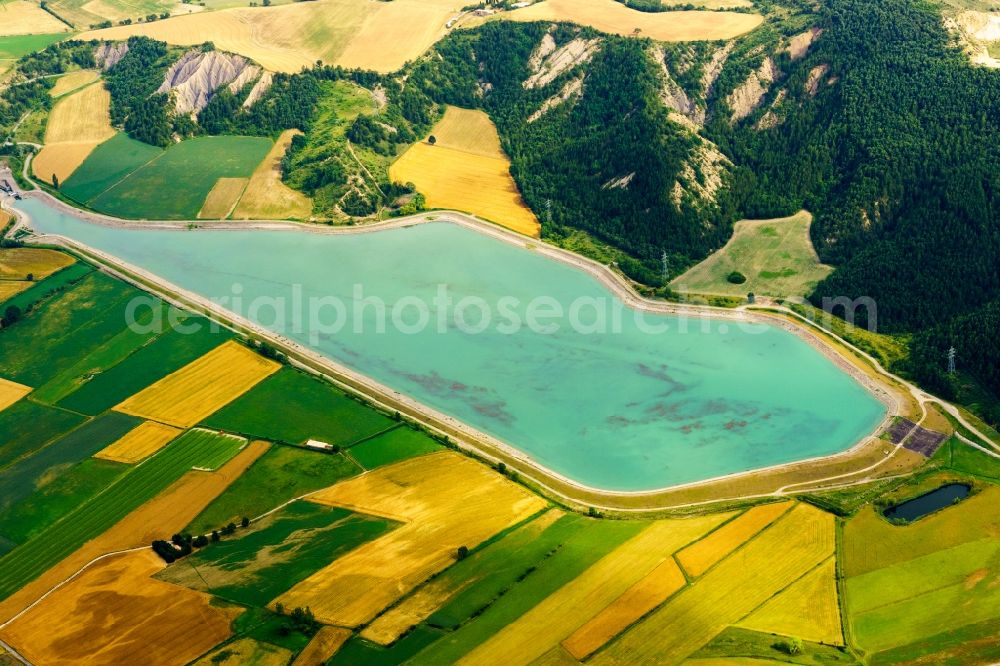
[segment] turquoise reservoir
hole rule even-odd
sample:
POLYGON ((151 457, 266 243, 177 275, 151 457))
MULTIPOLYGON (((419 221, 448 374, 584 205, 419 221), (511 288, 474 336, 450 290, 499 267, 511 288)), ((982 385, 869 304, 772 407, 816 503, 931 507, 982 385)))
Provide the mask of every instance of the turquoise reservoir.
POLYGON ((39 232, 59 234, 117 257, 201 296, 218 299, 229 309, 519 449, 540 464, 579 483, 606 490, 640 492, 840 452, 870 433, 885 415, 885 407, 849 375, 798 337, 778 327, 659 315, 638 316, 592 276, 563 263, 452 223, 438 222, 364 234, 322 235, 295 231, 127 229, 95 225, 53 209, 38 199, 17 202, 39 232), (377 301, 390 309, 380 333, 377 301), (325 297, 317 317, 309 317, 310 303, 325 297), (342 326, 333 333, 338 317, 333 301, 343 304, 342 326), (514 315, 525 323, 531 309, 536 325, 514 326, 514 315), (576 318, 543 316, 559 308, 576 318), (490 311, 490 321, 484 329, 481 306, 490 311), (399 326, 390 316, 396 305, 399 326), (439 298, 443 288, 451 304, 439 298))

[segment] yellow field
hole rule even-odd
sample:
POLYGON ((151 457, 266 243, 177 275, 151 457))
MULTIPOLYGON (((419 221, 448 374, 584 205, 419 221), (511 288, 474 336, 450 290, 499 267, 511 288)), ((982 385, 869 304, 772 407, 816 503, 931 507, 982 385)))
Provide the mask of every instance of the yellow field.
POLYGON ((441 119, 434 127, 431 133, 436 137, 436 145, 486 157, 499 158, 507 158, 501 146, 496 128, 486 112, 449 106, 441 119))
POLYGON ((668 559, 658 566, 565 640, 561 645, 576 659, 582 661, 628 627, 686 585, 686 578, 674 559, 668 559))
POLYGON ((25 280, 29 274, 33 276, 35 280, 39 280, 65 267, 75 263, 75 259, 68 254, 54 250, 35 248, 9 248, 0 250, 0 278, 16 280, 25 280))
POLYGON ((397 70, 406 62, 420 55, 445 34, 445 24, 463 5, 462 0, 396 0, 384 3, 367 0, 317 0, 319 1, 253 9, 237 8, 179 16, 166 20, 87 32, 79 38, 120 40, 132 35, 144 35, 173 44, 196 45, 210 40, 219 49, 247 56, 271 71, 294 73, 321 60, 325 63, 373 70, 385 73, 397 70))
POLYGON ((836 580, 836 558, 831 558, 769 601, 762 607, 740 622, 738 626, 767 633, 775 633, 798 637, 810 641, 836 645, 843 645, 842 630, 836 580))
POLYGON ((309 197, 285 185, 281 179, 281 161, 295 135, 301 133, 299 130, 287 130, 280 135, 271 150, 254 172, 232 215, 233 219, 308 219, 312 211, 312 204, 309 197))
POLYGON ((95 455, 97 458, 131 464, 136 463, 155 453, 180 434, 181 430, 152 421, 146 421, 95 455))
POLYGON ((429 577, 452 563, 458 546, 473 547, 500 531, 544 509, 545 502, 482 465, 453 452, 441 452, 406 460, 340 483, 310 497, 311 501, 391 518, 406 523, 391 532, 348 553, 303 581, 277 599, 287 607, 310 606, 319 621, 351 628, 370 621, 377 613, 429 577))
POLYGON ((38 3, 19 0, 12 0, 0 4, 0 36, 5 36, 29 34, 57 33, 70 31, 69 27, 41 8, 38 3))
POLYGON ((390 179, 401 183, 412 182, 425 197, 427 206, 433 208, 451 208, 468 212, 529 236, 538 237, 540 232, 539 221, 524 203, 510 174, 510 163, 501 150, 496 130, 486 114, 476 111, 449 108, 443 118, 430 132, 438 140, 434 146, 426 142, 414 144, 389 168, 390 179))
POLYGON ((44 148, 32 159, 32 168, 37 177, 51 183, 53 173, 57 176, 60 182, 64 182, 86 158, 95 147, 115 135, 115 130, 111 127, 109 113, 110 95, 100 83, 95 83, 79 91, 63 97, 55 105, 50 114, 46 128, 44 148))
POLYGON ((763 529, 790 508, 792 502, 780 502, 753 507, 738 518, 697 543, 692 545, 678 553, 677 558, 684 570, 692 577, 699 577, 712 566, 763 529))
POLYGON ((191 471, 153 499, 142 505, 102 534, 97 535, 68 557, 0 603, 0 623, 5 622, 41 596, 55 585, 72 575, 93 559, 110 552, 149 545, 153 539, 164 538, 182 530, 270 447, 266 442, 255 441, 251 443, 219 469, 211 472, 191 471))
POLYGON ((7 280, 2 280, 0 283, 0 302, 10 298, 15 295, 27 289, 34 284, 34 282, 7 280))
MULTIPOLYGON (((445 576, 433 579, 421 587, 403 601, 381 615, 361 632, 362 637, 373 642, 385 645, 391 644, 412 627, 422 622, 451 598, 467 587, 476 583, 478 578, 465 579, 460 583, 445 576)), ((564 512, 557 509, 551 509, 518 529, 517 533, 523 537, 537 537, 563 516, 564 512)))
POLYGON ((166 566, 150 549, 107 558, 97 563, 2 630, 0 636, 35 664, 113 664, 142 663, 172 665, 185 664, 230 636, 230 624, 235 612, 212 606, 209 595, 155 580, 149 577, 166 566))
POLYGON ((322 666, 335 654, 351 635, 351 631, 337 627, 323 626, 315 635, 294 661, 292 666, 322 666))
POLYGON ((219 178, 207 196, 197 216, 200 219, 225 219, 236 204, 248 183, 248 178, 219 178))
POLYGON ((51 97, 58 97, 72 91, 94 82, 100 78, 100 71, 89 69, 84 69, 68 73, 58 78, 49 93, 51 97))
POLYGON ((651 572, 668 560, 673 552, 710 531, 732 515, 716 514, 690 519, 661 521, 654 523, 637 535, 611 552, 570 582, 480 645, 462 660, 462 664, 526 664, 540 657, 609 605, 651 572))
POLYGON ((505 19, 525 22, 546 21, 567 21, 592 27, 603 32, 624 35, 632 35, 636 29, 641 30, 638 35, 660 41, 707 41, 729 39, 745 33, 758 26, 764 20, 761 15, 729 12, 695 11, 673 11, 650 13, 631 9, 614 0, 544 0, 529 7, 502 14, 505 19))
POLYGON ((32 388, 14 382, 0 377, 0 411, 1 411, 12 405, 30 393, 32 388))
POLYGON ((244 393, 279 369, 280 365, 261 356, 233 341, 229 341, 119 404, 114 410, 181 428, 191 427, 244 393))
POLYGON ((251 638, 242 638, 233 642, 221 647, 195 662, 193 666, 243 666, 249 664, 256 666, 285 666, 290 661, 292 653, 285 649, 265 643, 259 642, 251 638))
POLYGON ((738 621, 784 588, 833 555, 835 547, 833 516, 806 504, 798 504, 775 523, 686 588, 679 592, 637 626, 629 630, 588 662, 592 664, 643 663, 679 663, 709 642, 726 627, 738 621))

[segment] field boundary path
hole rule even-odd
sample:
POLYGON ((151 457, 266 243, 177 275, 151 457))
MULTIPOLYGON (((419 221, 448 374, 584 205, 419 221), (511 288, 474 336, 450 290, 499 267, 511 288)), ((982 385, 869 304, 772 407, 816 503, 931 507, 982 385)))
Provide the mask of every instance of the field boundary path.
MULTIPOLYGON (((662 489, 632 492, 608 491, 585 486, 546 468, 519 450, 296 343, 279 336, 199 296, 165 282, 161 278, 97 250, 61 236, 39 236, 38 241, 55 243, 75 250, 117 276, 180 307, 203 313, 241 334, 268 341, 286 354, 294 365, 321 376, 348 391, 361 393, 385 411, 397 411, 450 439, 468 454, 494 465, 502 463, 518 471, 527 485, 572 506, 624 513, 645 513, 696 508, 714 504, 772 498, 820 490, 826 485, 840 487, 870 482, 870 477, 846 485, 841 481, 877 469, 893 457, 906 438, 892 453, 861 469, 826 475, 813 469, 816 463, 847 460, 865 450, 885 444, 877 436, 900 408, 900 397, 856 369, 853 374, 888 407, 889 414, 875 433, 841 453, 662 489), (726 484, 749 479, 759 481, 765 488, 759 491, 732 491, 726 484), (692 501, 682 495, 692 489, 701 491, 705 498, 692 501), (796 475, 777 484, 772 477, 792 472, 796 475)), ((130 221, 78 210, 47 193, 35 190, 24 195, 42 200, 60 211, 97 224, 130 228, 244 230, 251 229, 290 230, 331 235, 369 233, 434 221, 448 221, 520 247, 525 247, 582 270, 599 280, 628 306, 640 311, 783 326, 837 362, 849 365, 841 353, 813 331, 829 335, 872 365, 879 376, 908 390, 922 409, 920 424, 927 418, 926 401, 944 403, 882 368, 877 360, 833 333, 783 307, 770 307, 763 311, 653 301, 638 294, 626 278, 602 264, 456 211, 435 211, 362 226, 331 227, 299 222, 264 220, 244 222, 165 221, 130 221)), ((947 404, 948 412, 975 436, 991 442, 963 418, 956 408, 947 404)), ((30 226, 25 214, 16 210, 19 228, 30 226)))

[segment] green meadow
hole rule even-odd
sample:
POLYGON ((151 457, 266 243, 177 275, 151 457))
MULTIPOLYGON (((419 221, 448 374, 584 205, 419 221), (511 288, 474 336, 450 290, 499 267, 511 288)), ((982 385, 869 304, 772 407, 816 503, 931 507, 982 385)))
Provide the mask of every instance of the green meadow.
POLYGON ((194 467, 216 467, 237 453, 241 443, 232 438, 201 430, 193 430, 184 434, 142 464, 134 467, 104 491, 81 505, 26 543, 0 558, 0 599, 5 598, 63 559, 86 542, 105 531, 146 501, 154 497, 194 467))
POLYGON ((70 467, 89 457, 121 437, 140 423, 139 419, 124 414, 108 413, 79 427, 0 472, 0 509, 5 509, 30 496, 38 490, 56 479, 70 467))
POLYGON ((307 493, 327 487, 361 472, 356 465, 341 454, 334 455, 287 446, 275 445, 256 461, 198 516, 186 529, 193 534, 207 533, 233 522, 239 522, 242 517, 254 518, 288 501, 307 493))
POLYGON ((30 455, 50 441, 82 423, 86 417, 61 409, 39 404, 28 398, 24 398, 6 409, 0 412, 0 469, 5 468, 23 456, 30 455))
POLYGON ((352 446, 350 450, 350 456, 366 469, 372 469, 397 462, 404 459, 441 450, 443 447, 426 434, 406 426, 401 426, 352 446))
POLYGON ((272 140, 262 137, 215 136, 200 137, 173 144, 164 150, 134 141, 123 134, 119 134, 97 148, 62 186, 61 193, 100 212, 119 217, 135 219, 195 219, 206 197, 219 178, 249 177, 270 149, 272 140))
POLYGON ((38 488, 33 494, 12 506, 0 511, 0 535, 16 543, 23 543, 102 491, 130 468, 126 464, 93 458, 87 458, 38 488))
POLYGON ((302 445, 309 439, 316 439, 336 446, 345 447, 394 426, 395 422, 379 412, 351 398, 331 385, 291 368, 284 368, 206 420, 206 426, 270 440, 302 445), (281 409, 273 409, 276 404, 281 404, 281 409))
POLYGON ((34 387, 40 386, 98 348, 126 328, 125 309, 128 300, 139 293, 136 289, 102 273, 94 272, 84 277, 74 288, 59 292, 35 308, 16 325, 3 332, 3 344, 0 348, 0 364, 6 377, 23 384, 34 387))
POLYGON ((82 262, 78 262, 51 275, 24 291, 19 293, 3 302, 5 308, 9 306, 15 306, 25 311, 36 303, 64 288, 80 280, 94 270, 92 266, 82 262))
POLYGON ((46 34, 13 35, 0 37, 0 60, 13 60, 33 52, 41 50, 52 44, 68 37, 68 33, 52 33, 46 34))
POLYGON ((771 220, 743 220, 736 223, 732 236, 726 245, 672 281, 670 285, 672 289, 684 293, 743 296, 750 292, 779 297, 804 296, 810 293, 818 282, 832 271, 831 267, 820 263, 811 242, 809 232, 812 216, 803 211, 791 217, 771 220), (745 282, 733 284, 728 278, 735 270, 746 278, 745 282))
MULTIPOLYGON (((213 328, 206 319, 198 318, 186 322, 201 325, 197 332, 186 333, 170 328, 111 367, 107 368, 85 382, 76 390, 58 402, 60 406, 87 414, 97 414, 111 408, 130 396, 203 355, 232 337, 232 333, 226 329, 213 328)), ((135 337, 141 337, 127 329, 121 334, 126 337, 113 343, 129 346, 137 341, 128 339, 129 334, 135 337)))
POLYGON ((209 545, 159 574, 160 579, 213 594, 229 601, 261 607, 343 554, 383 534, 397 524, 385 519, 353 513, 348 510, 299 501, 293 503, 238 533, 238 538, 225 538, 209 545))

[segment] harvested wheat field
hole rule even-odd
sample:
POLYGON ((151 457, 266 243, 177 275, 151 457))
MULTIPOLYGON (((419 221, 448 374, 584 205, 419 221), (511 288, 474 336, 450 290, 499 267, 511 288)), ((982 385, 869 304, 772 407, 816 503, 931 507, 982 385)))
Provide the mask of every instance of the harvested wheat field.
POLYGON ((728 626, 738 621, 776 594, 833 555, 835 547, 834 517, 807 504, 798 504, 776 522, 719 563, 703 576, 676 594, 639 624, 626 632, 589 661, 593 664, 644 663, 680 663, 710 641, 728 626))
POLYGON ((804 640, 842 646, 843 638, 836 578, 836 560, 831 558, 766 603, 762 607, 740 622, 737 626, 758 631, 799 637, 804 640))
POLYGON ((230 636, 230 625, 235 612, 210 605, 210 595, 178 587, 152 579, 151 575, 165 567, 164 562, 149 549, 106 558, 90 566, 86 571, 0 631, 1 636, 29 660, 38 664, 123 664, 128 663, 185 664, 230 636))
POLYGON ((462 660, 462 664, 527 664, 545 654, 661 565, 670 560, 673 552, 704 535, 727 519, 732 514, 716 514, 697 518, 657 521, 601 559, 577 577, 480 645, 462 660))
POLYGON ((268 376, 280 369, 280 365, 261 356, 234 341, 230 340, 119 404, 115 409, 121 412, 182 428, 191 427, 244 393, 268 376))
POLYGON ((306 647, 293 662, 292 666, 321 666, 327 662, 351 635, 351 631, 343 628, 323 626, 315 635, 306 647))
POLYGON ((792 503, 787 501, 754 507, 704 539, 679 552, 676 558, 690 577, 699 577, 712 566, 770 524, 791 507, 792 503))
POLYGON ((92 69, 85 69, 72 72, 59 77, 49 92, 50 96, 55 98, 97 81, 100 77, 100 72, 92 69))
POLYGON ((179 16, 157 22, 115 27, 83 33, 81 39, 121 40, 133 35, 144 35, 176 45, 196 45, 210 40, 219 49, 240 54, 252 59, 268 70, 293 73, 320 60, 328 64, 356 67, 387 73, 398 70, 404 63, 420 55, 445 34, 445 24, 465 4, 459 0, 397 0, 385 3, 368 0, 318 0, 313 2, 250 9, 236 8, 179 16))
POLYGON ((250 664, 254 666, 285 666, 290 661, 292 653, 287 650, 267 643, 263 643, 250 638, 242 638, 233 642, 220 647, 196 662, 192 666, 244 666, 250 664))
POLYGON ((123 437, 96 454, 95 457, 113 461, 131 464, 136 463, 155 453, 183 432, 179 429, 152 421, 146 421, 128 433, 123 437))
MULTIPOLYGON (((182 530, 265 452, 270 448, 266 442, 252 442, 215 472, 190 471, 153 499, 143 504, 109 529, 85 544, 71 555, 0 603, 0 623, 4 622, 38 599, 55 585, 71 576, 94 559, 115 551, 145 546, 155 539, 166 538, 182 530)), ((170 586, 173 590, 184 589, 170 586)))
POLYGON ((433 127, 432 134, 436 137, 437 145, 481 156, 497 158, 507 158, 501 146, 495 125, 485 112, 449 106, 440 121, 433 127))
POLYGON ((592 27, 603 32, 627 36, 639 31, 639 36, 661 41, 708 41, 729 39, 748 32, 763 22, 761 15, 730 12, 694 11, 671 11, 652 13, 631 9, 614 0, 544 0, 529 7, 504 13, 503 19, 528 22, 541 21, 567 21, 592 27))
POLYGON ((50 183, 54 174, 61 184, 67 179, 97 146, 115 135, 115 130, 111 127, 109 113, 110 95, 99 82, 59 99, 51 111, 46 128, 44 148, 32 159, 32 168, 37 177, 50 183))
POLYGON ((219 178, 207 196, 197 216, 200 219, 225 219, 231 212, 247 186, 248 178, 219 178))
POLYGON ((39 248, 25 248, 16 248, 0 249, 0 278, 16 280, 24 280, 31 274, 36 281, 76 262, 73 257, 63 252, 39 248))
POLYGON ((307 219, 313 210, 310 198, 286 185, 281 181, 281 162, 294 136, 301 133, 299 130, 287 130, 279 136, 271 150, 254 172, 232 215, 233 219, 307 219))
POLYGON ((686 585, 686 578, 673 558, 664 561, 589 621, 578 629, 561 644, 575 659, 582 661, 628 627, 686 585))
POLYGON ((0 411, 12 405, 30 393, 32 388, 14 382, 0 377, 0 411))
POLYGON ((340 483, 309 497, 311 501, 402 521, 405 525, 350 552, 308 578, 277 599, 287 607, 309 606, 321 622, 351 627, 370 621, 377 613, 429 577, 453 563, 458 546, 473 547, 500 531, 545 508, 544 501, 482 465, 453 452, 442 452, 406 460, 340 483))
POLYGON ((432 208, 451 208, 468 212, 529 236, 539 237, 540 223, 523 201, 510 174, 510 163, 502 151, 494 125, 484 112, 449 107, 444 116, 431 131, 436 140, 434 146, 426 141, 412 145, 389 169, 391 180, 402 183, 412 182, 426 198, 426 206, 432 208))
POLYGON ((13 0, 0 4, 0 36, 69 32, 70 28, 40 7, 38 3, 21 0, 13 0))
MULTIPOLYGON (((459 582, 446 575, 436 577, 418 589, 402 602, 381 615, 363 630, 360 635, 367 640, 384 645, 389 645, 397 640, 412 627, 421 623, 453 597, 478 581, 478 578, 466 578, 459 582)), ((524 539, 536 538, 566 514, 558 509, 551 509, 518 529, 517 533, 524 539)))
POLYGON ((2 280, 0 283, 0 303, 23 291, 30 287, 35 283, 26 281, 2 280))

